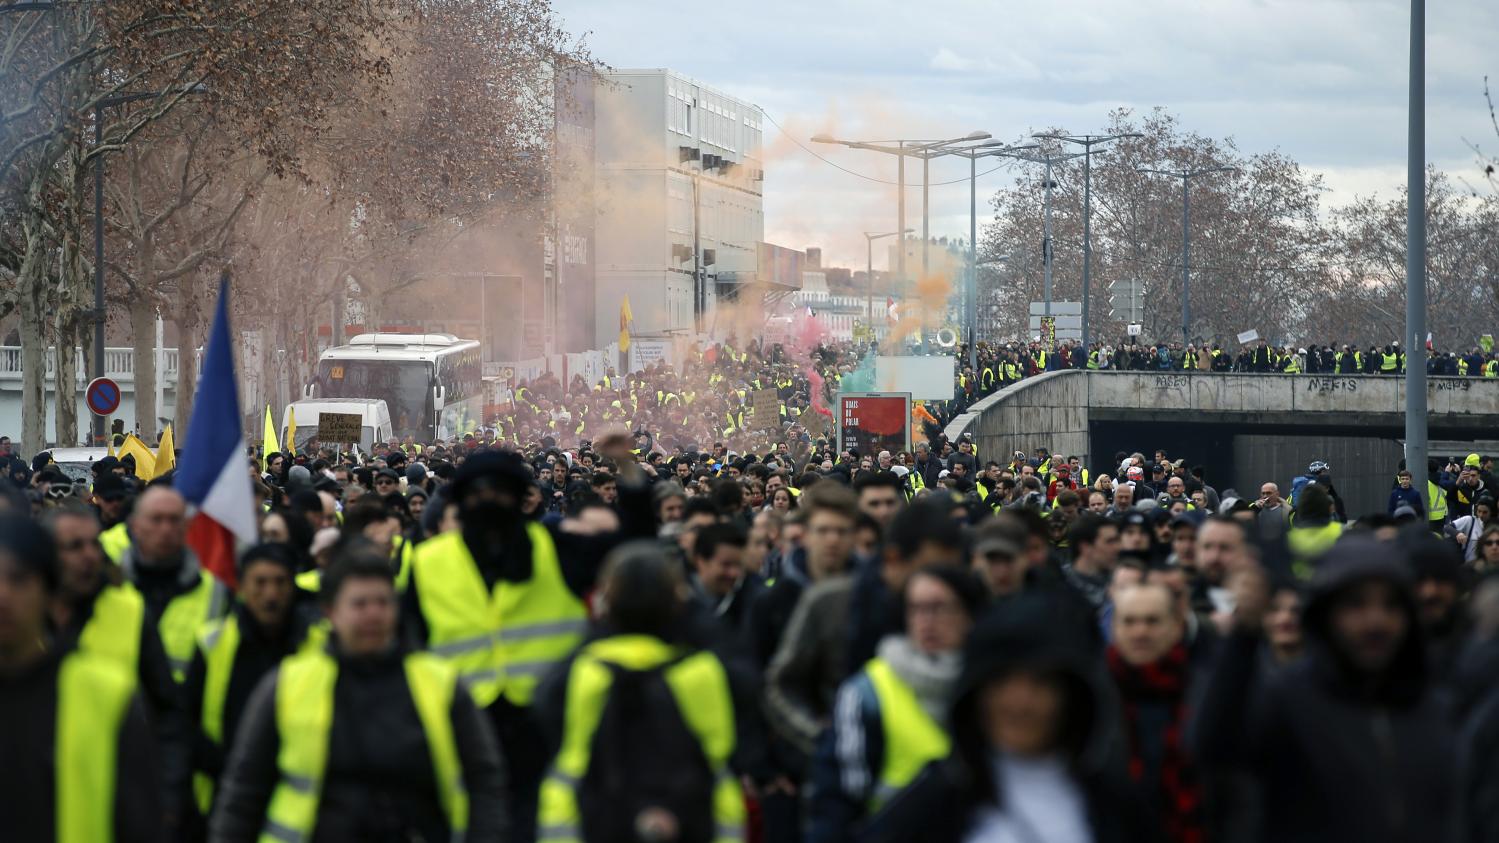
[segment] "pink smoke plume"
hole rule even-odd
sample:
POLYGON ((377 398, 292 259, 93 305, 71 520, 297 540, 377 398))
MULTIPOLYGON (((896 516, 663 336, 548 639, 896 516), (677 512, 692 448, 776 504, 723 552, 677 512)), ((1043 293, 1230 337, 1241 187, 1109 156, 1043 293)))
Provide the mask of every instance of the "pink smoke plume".
POLYGON ((811 365, 804 370, 810 384, 813 411, 832 419, 833 414, 823 403, 823 395, 824 379, 811 365))
POLYGON ((800 308, 795 313, 793 319, 793 335, 796 347, 802 351, 809 351, 815 348, 824 341, 826 334, 826 329, 818 319, 806 308, 800 308))

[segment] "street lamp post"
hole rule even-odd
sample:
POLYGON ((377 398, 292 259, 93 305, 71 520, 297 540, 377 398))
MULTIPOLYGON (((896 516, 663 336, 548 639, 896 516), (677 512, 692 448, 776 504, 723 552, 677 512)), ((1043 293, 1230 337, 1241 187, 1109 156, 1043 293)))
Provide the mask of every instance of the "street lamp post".
POLYGON ((927 157, 950 155, 967 158, 970 162, 970 232, 967 265, 967 281, 964 299, 964 329, 968 343, 970 367, 976 369, 977 277, 976 231, 976 161, 982 157, 1003 157, 1008 153, 1035 149, 1037 145, 1011 146, 997 141, 963 147, 948 147, 931 153, 927 157))
POLYGON ((867 248, 867 291, 866 314, 871 331, 873 331, 874 320, 873 309, 873 293, 874 279, 872 265, 872 244, 874 240, 909 233, 910 229, 903 230, 905 231, 877 233, 864 232, 867 248))
POLYGON ((1077 144, 1084 148, 1084 258, 1082 284, 1081 342, 1085 350, 1089 348, 1091 339, 1089 327, 1090 305, 1091 255, 1091 153, 1092 146, 1121 139, 1143 137, 1141 133, 1119 133, 1110 135, 1080 135, 1038 134, 1033 137, 1077 144))
POLYGON ((1182 316, 1183 346, 1190 343, 1190 277, 1189 270, 1190 248, 1190 210, 1189 185, 1192 178, 1212 173, 1234 171, 1236 167, 1221 166, 1193 170, 1185 169, 1173 171, 1145 168, 1139 168, 1140 172, 1164 175, 1182 180, 1183 213, 1182 217, 1183 239, 1182 260, 1183 264, 1182 283, 1182 316))
MULTIPOLYGON (((918 157, 923 159, 923 274, 927 268, 926 240, 929 229, 927 200, 929 185, 926 162, 929 152, 961 142, 988 140, 991 136, 988 132, 974 131, 962 137, 938 140, 919 140, 905 139, 881 141, 851 141, 838 139, 822 132, 810 138, 813 142, 843 145, 850 148, 874 151, 896 156, 898 164, 897 180, 898 208, 897 230, 904 233, 908 230, 905 223, 905 157, 918 157)), ((897 276, 900 283, 906 282, 905 261, 905 237, 902 233, 897 262, 897 276)))
POLYGON ((1429 512, 1432 504, 1427 498, 1428 403, 1425 361, 1412 356, 1423 347, 1426 319, 1426 222, 1425 213, 1424 34, 1425 0, 1412 0, 1410 14, 1408 100, 1408 182, 1407 237, 1406 388, 1405 445, 1406 467, 1418 481, 1415 485, 1429 512))
POLYGON ((1010 157, 1044 165, 1044 191, 1043 254, 1044 278, 1044 316, 1051 316, 1052 298, 1052 272, 1053 254, 1051 218, 1051 195, 1054 184, 1052 176, 1053 165, 1083 156, 1087 153, 1072 153, 1060 155, 1046 154, 1042 155, 1005 153, 1010 157))

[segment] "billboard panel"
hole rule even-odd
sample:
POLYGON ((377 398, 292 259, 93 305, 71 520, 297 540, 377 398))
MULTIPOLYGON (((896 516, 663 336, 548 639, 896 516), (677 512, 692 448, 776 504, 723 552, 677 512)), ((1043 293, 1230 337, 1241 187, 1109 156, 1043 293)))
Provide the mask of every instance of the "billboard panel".
POLYGON ((910 424, 912 396, 908 393, 869 392, 865 393, 842 393, 838 394, 837 413, 838 447, 840 452, 852 449, 862 456, 877 454, 884 449, 893 453, 910 450, 910 424))

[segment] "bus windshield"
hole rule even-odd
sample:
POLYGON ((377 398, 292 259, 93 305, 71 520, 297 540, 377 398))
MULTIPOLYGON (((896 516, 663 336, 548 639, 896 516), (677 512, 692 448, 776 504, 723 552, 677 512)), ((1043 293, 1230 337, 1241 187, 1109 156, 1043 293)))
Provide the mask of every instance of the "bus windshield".
POLYGON ((429 441, 432 437, 432 364, 420 361, 334 359, 319 361, 317 379, 320 397, 383 399, 389 408, 393 433, 398 437, 413 436, 419 441, 429 441))

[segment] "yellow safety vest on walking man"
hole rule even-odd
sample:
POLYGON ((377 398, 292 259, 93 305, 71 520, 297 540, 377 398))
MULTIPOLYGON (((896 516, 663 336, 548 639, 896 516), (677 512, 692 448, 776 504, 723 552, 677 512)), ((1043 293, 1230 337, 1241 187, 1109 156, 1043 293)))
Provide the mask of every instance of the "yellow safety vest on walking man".
POLYGON ((717 657, 705 650, 681 658, 683 652, 651 635, 622 635, 596 641, 584 647, 573 662, 567 677, 563 735, 559 752, 540 790, 537 843, 579 843, 583 838, 577 788, 588 773, 596 731, 608 701, 614 677, 610 664, 632 671, 650 670, 666 665, 662 674, 686 726, 697 740, 714 778, 712 813, 714 824, 713 843, 740 843, 745 837, 746 808, 740 784, 727 765, 736 745, 735 715, 727 672, 717 657))
MULTIPOLYGON (((325 651, 308 649, 283 661, 276 682, 275 714, 279 743, 278 762, 279 780, 271 796, 260 843, 303 843, 314 839, 323 783, 325 778, 334 716, 334 692, 338 674, 337 661, 325 651)), ((461 840, 468 825, 469 803, 450 713, 457 688, 457 675, 451 666, 427 653, 412 653, 403 658, 408 687, 428 745, 438 794, 453 840, 461 840)))
POLYGON ((487 708, 501 696, 519 708, 530 705, 538 681, 581 642, 588 622, 586 608, 565 582, 554 541, 545 527, 533 522, 526 525, 532 553, 532 577, 523 583, 501 580, 488 590, 476 562, 458 531, 437 535, 418 546, 412 568, 422 614, 428 628, 429 651, 454 665, 478 707, 487 708))

